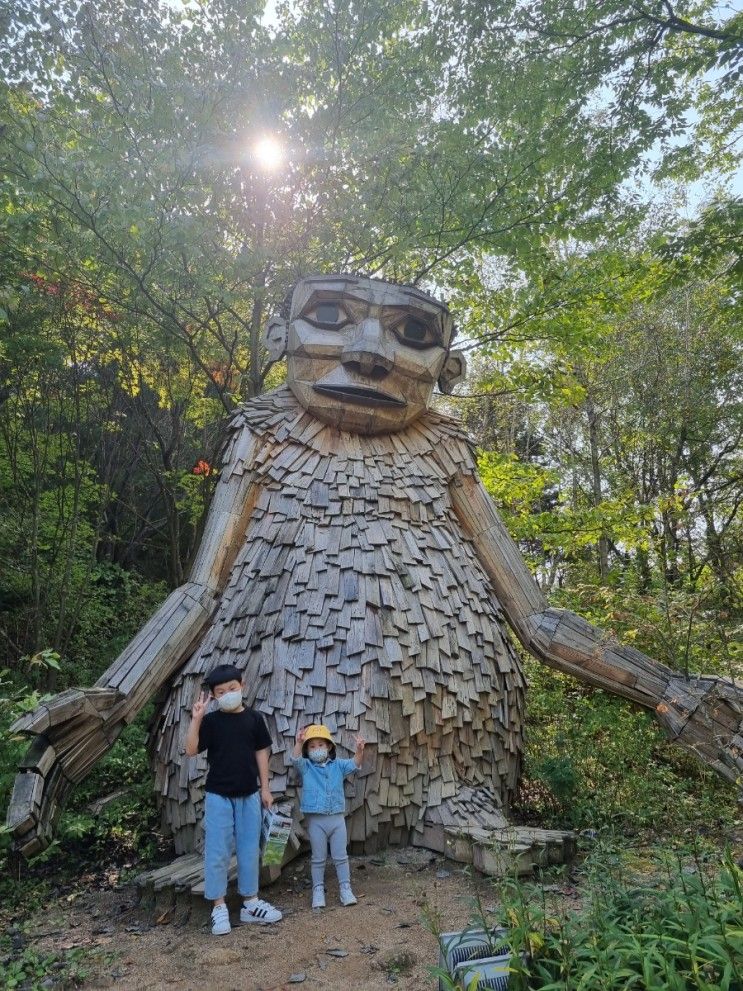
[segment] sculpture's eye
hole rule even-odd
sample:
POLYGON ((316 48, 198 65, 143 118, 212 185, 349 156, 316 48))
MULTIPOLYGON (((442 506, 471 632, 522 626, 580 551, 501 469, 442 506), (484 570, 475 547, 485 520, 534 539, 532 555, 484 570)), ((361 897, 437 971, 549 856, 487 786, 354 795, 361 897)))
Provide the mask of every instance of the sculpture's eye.
POLYGON ((411 347, 420 349, 430 347, 438 342, 436 335, 430 327, 422 321, 412 317, 408 317, 401 323, 396 328, 397 335, 401 342, 411 347))
POLYGON ((316 303, 303 314, 304 319, 316 326, 323 329, 340 329, 348 323, 349 319, 342 305, 336 301, 329 300, 316 303))

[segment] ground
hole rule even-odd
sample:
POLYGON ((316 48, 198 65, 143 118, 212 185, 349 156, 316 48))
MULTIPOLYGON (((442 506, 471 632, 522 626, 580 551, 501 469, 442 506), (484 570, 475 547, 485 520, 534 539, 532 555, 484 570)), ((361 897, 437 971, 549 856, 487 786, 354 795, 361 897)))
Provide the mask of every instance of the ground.
POLYGON ((235 926, 229 935, 214 938, 206 925, 172 922, 173 912, 147 909, 137 904, 135 887, 130 883, 103 890, 83 889, 79 894, 38 915, 25 932, 39 952, 58 951, 78 946, 96 951, 83 987, 143 991, 172 987, 185 991, 289 991, 296 987, 342 991, 378 991, 395 985, 408 991, 431 991, 437 984, 429 969, 438 962, 438 941, 425 924, 426 913, 437 914, 445 931, 464 928, 472 916, 474 900, 478 894, 486 908, 497 904, 497 883, 420 849, 390 851, 384 855, 352 858, 353 887, 360 903, 347 909, 339 905, 335 880, 328 871, 328 907, 323 912, 310 910, 309 860, 306 856, 292 864, 283 878, 262 893, 284 912, 284 921, 274 926, 235 926))

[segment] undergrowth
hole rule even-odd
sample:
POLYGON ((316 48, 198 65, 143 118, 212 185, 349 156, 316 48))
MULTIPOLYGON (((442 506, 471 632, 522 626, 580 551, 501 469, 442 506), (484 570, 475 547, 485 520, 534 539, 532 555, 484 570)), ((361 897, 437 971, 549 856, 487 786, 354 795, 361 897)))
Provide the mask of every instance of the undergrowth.
MULTIPOLYGON (((739 991, 743 991, 743 872, 728 852, 723 857, 697 846, 687 853, 656 851, 638 858, 603 843, 588 857, 581 871, 580 902, 577 906, 555 898, 544 886, 511 878, 496 882, 499 909, 487 912, 478 902, 470 929, 504 927, 510 953, 508 991, 739 991)), ((473 991, 478 987, 474 977, 465 988, 449 970, 436 968, 434 972, 445 991, 473 991)), ((429 914, 429 927, 440 936, 440 920, 429 914)))
POLYGON ((670 743, 650 715, 634 706, 527 659, 525 665, 528 678, 525 766, 516 812, 526 821, 547 827, 601 830, 608 827, 628 835, 649 831, 670 836, 682 836, 689 829, 724 836, 739 815, 734 788, 681 748, 670 743))

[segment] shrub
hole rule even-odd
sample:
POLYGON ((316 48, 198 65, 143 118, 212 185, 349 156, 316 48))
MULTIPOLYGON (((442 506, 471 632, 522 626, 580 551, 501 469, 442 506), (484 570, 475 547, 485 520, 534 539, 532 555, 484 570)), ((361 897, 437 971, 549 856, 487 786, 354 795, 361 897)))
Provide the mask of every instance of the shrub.
POLYGON ((611 991, 633 988, 643 991, 742 991, 743 982, 743 873, 728 854, 712 872, 698 851, 691 864, 662 852, 652 858, 652 870, 640 876, 628 870, 625 859, 601 850, 587 861, 585 901, 578 911, 560 914, 545 902, 543 891, 511 881, 504 886, 502 920, 508 929, 515 962, 510 984, 514 991, 565 991, 572 988, 611 991))
MULTIPOLYGON (((470 927, 474 929, 505 927, 511 953, 509 991, 729 991, 743 991, 743 873, 728 854, 711 866, 698 848, 691 857, 675 857, 666 851, 644 855, 642 871, 633 870, 626 854, 600 844, 584 865, 580 907, 559 902, 540 885, 508 878, 497 882, 501 904, 498 910, 485 910, 480 902, 470 927)), ((445 970, 431 969, 448 991, 466 991, 445 970)), ((441 920, 429 914, 428 926, 440 936, 441 920)))
POLYGON ((609 824, 629 832, 649 828, 677 835, 703 821, 710 830, 721 832, 729 828, 736 816, 735 790, 704 765, 667 740, 651 716, 628 703, 529 660, 525 660, 528 679, 525 767, 518 808, 523 817, 549 826, 601 829, 609 824))

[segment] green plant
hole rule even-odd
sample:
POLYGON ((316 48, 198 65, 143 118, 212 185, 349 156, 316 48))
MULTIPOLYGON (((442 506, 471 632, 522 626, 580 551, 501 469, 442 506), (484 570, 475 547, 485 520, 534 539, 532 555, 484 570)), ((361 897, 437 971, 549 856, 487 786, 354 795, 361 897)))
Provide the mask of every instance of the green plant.
MULTIPOLYGON (((497 910, 486 909, 478 898, 474 904, 469 929, 505 928, 511 953, 509 991, 706 991, 743 991, 743 873, 727 852, 720 862, 719 854, 698 844, 680 852, 623 850, 611 839, 600 840, 581 868, 581 903, 565 905, 539 884, 510 877, 495 882, 501 903, 497 910)), ((474 991, 475 986, 463 988, 444 967, 429 968, 445 991, 474 991)), ((429 906, 424 913, 424 925, 440 939, 443 927, 440 914, 429 906)))
POLYGON ((60 835, 63 840, 76 844, 84 844, 87 851, 121 860, 145 858, 154 853, 158 837, 158 817, 147 751, 147 724, 151 716, 151 707, 147 707, 137 720, 125 728, 115 745, 76 792, 60 822, 60 835), (95 811, 95 802, 108 796, 112 798, 99 811, 95 811))
POLYGON ((728 832, 737 814, 734 790, 680 748, 670 745, 650 715, 633 708, 629 703, 578 683, 527 658, 525 665, 528 678, 525 769, 519 800, 519 811, 525 818, 546 826, 603 829, 610 825, 627 833, 651 829, 678 837, 688 828, 721 833, 728 832))
POLYGON ((20 991, 47 991, 51 988, 63 989, 81 987, 87 975, 91 952, 79 948, 63 951, 45 953, 26 947, 16 952, 4 955, 0 959, 0 986, 9 991, 16 988, 20 991))
POLYGON ((585 900, 578 912, 561 912, 546 902, 543 890, 509 880, 503 887, 503 919, 508 929, 514 960, 511 984, 515 991, 564 991, 568 988, 614 991, 633 987, 645 991, 740 991, 743 986, 743 873, 728 853, 714 870, 699 849, 692 850, 691 859, 662 853, 647 857, 641 874, 615 852, 601 848, 587 860, 585 868, 585 900))

